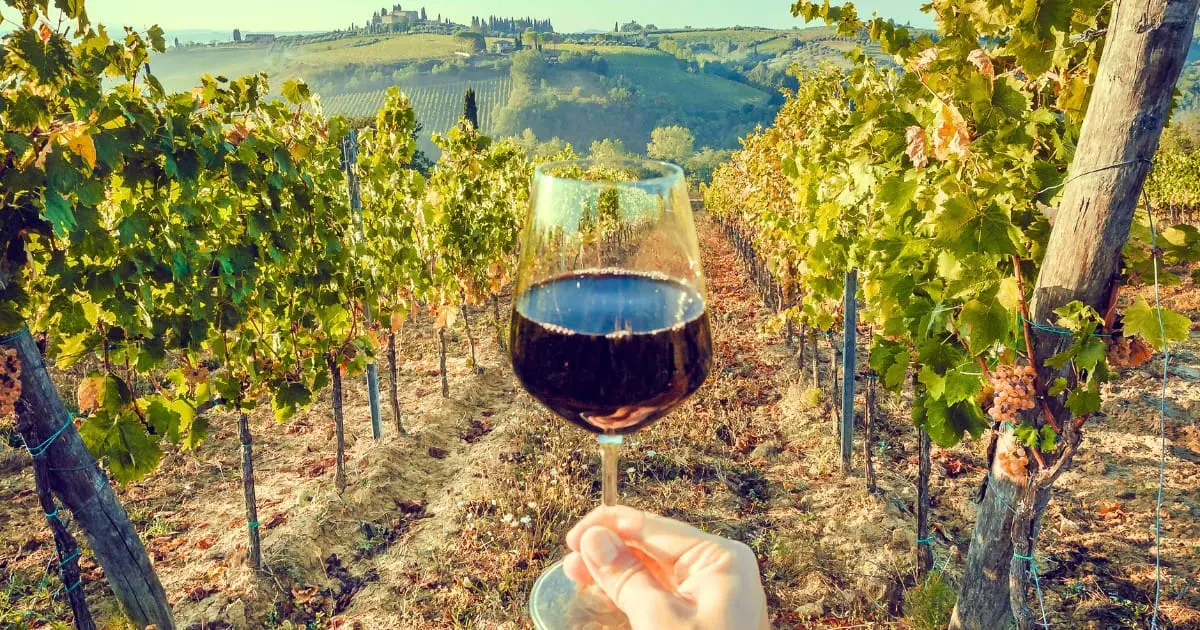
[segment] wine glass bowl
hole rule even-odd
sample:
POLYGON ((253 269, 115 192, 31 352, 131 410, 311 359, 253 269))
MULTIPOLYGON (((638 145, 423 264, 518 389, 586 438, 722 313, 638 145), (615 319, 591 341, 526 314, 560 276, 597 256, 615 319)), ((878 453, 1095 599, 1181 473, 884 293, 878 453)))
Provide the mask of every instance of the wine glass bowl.
MULTIPOLYGON (((628 160, 551 162, 535 169, 531 204, 522 234, 514 295, 510 348, 514 373, 528 392, 560 418, 599 435, 603 464, 602 494, 604 505, 616 504, 617 449, 623 436, 663 418, 699 389, 709 374, 712 358, 712 343, 700 256, 685 179, 681 168, 660 161, 628 160)), ((570 627, 621 627, 595 617, 580 626, 578 602, 595 601, 596 592, 580 593, 565 605, 563 593, 574 593, 574 588, 557 565, 540 578, 531 596, 531 613, 539 627, 558 630, 570 627)))

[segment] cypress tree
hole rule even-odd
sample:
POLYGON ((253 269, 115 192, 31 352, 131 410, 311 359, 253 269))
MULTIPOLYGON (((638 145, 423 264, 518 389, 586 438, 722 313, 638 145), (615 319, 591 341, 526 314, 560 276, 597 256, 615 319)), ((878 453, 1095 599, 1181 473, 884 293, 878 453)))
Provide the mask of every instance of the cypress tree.
POLYGON ((479 129, 478 112, 475 92, 472 88, 468 87, 464 95, 463 117, 477 130, 479 129))

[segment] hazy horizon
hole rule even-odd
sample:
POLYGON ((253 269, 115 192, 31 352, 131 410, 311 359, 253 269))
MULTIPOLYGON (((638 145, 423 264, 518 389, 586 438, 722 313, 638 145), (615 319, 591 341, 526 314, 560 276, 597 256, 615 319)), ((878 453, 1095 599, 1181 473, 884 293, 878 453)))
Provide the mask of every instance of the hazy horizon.
MULTIPOLYGON (((552 0, 521 0, 506 2, 501 6, 481 0, 449 0, 421 2, 413 0, 411 4, 400 2, 407 8, 425 8, 431 19, 438 14, 460 23, 468 23, 472 15, 549 18, 557 31, 570 32, 611 29, 613 23, 634 20, 642 24, 653 24, 661 28, 755 26, 786 28, 806 26, 802 20, 791 17, 790 2, 777 0, 751 0, 735 4, 710 0, 652 3, 618 0, 592 4, 568 4, 552 0)), ((345 28, 352 23, 362 25, 374 11, 397 3, 380 0, 350 0, 334 3, 311 0, 211 0, 201 3, 165 3, 158 0, 89 0, 86 5, 91 20, 111 26, 132 26, 140 29, 156 24, 169 31, 264 31, 268 32, 325 31, 345 28)), ((921 0, 867 0, 855 3, 862 16, 877 12, 882 16, 924 27, 933 27, 932 17, 920 12, 921 0)), ((13 17, 13 10, 5 5, 0 11, 6 18, 13 17)))

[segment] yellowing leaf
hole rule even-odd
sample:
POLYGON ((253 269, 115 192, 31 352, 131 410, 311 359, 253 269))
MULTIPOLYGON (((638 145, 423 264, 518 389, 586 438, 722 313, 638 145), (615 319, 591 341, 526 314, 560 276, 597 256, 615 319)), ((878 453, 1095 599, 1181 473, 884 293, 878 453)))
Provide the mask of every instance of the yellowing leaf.
POLYGON ((909 127, 906 131, 906 142, 907 140, 906 154, 916 168, 924 168, 928 163, 928 158, 926 148, 926 133, 923 127, 915 125, 909 127))
POLYGON ((939 160, 948 160, 951 156, 966 157, 971 143, 970 130, 964 118, 955 106, 941 101, 940 106, 935 122, 935 134, 933 140, 933 146, 934 156, 939 160))
POLYGON ((917 72, 922 72, 931 66, 937 59, 938 55, 938 51, 937 47, 932 47, 924 50, 916 56, 913 62, 913 69, 917 72))
POLYGON ((84 133, 80 133, 71 138, 64 138, 67 146, 70 150, 78 155, 88 164, 89 168, 95 168, 96 160, 96 150, 92 137, 84 133))
POLYGON ((980 70, 982 75, 990 80, 994 80, 995 74, 993 62, 983 49, 976 49, 968 55, 967 60, 980 70))

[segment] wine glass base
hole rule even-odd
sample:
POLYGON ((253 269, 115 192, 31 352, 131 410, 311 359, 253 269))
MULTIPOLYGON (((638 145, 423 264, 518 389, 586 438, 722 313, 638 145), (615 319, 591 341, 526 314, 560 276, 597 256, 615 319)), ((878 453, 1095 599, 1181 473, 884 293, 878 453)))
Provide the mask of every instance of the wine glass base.
POLYGON ((536 581, 530 596, 530 613, 536 627, 540 630, 631 630, 627 619, 598 588, 591 586, 579 588, 565 573, 561 560, 547 569, 536 581))

